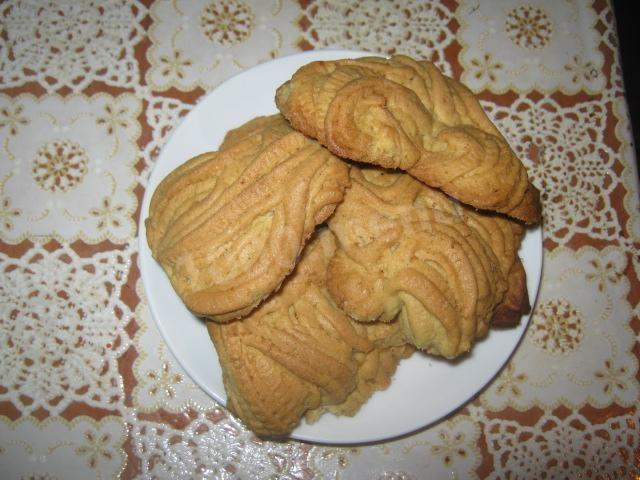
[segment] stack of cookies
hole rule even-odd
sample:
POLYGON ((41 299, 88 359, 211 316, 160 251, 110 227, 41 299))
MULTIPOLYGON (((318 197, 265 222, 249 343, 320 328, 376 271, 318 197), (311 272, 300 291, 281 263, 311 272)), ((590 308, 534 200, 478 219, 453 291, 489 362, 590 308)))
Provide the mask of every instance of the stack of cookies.
POLYGON ((352 416, 375 390, 387 388, 399 361, 417 350, 451 359, 467 353, 492 325, 513 326, 529 308, 524 268, 517 254, 527 224, 536 224, 541 216, 538 192, 529 181, 525 169, 467 88, 440 73, 431 63, 395 55, 388 59, 373 57, 309 63, 275 92, 279 114, 255 119, 227 133, 218 151, 198 155, 171 172, 155 190, 146 222, 148 244, 183 302, 194 314, 205 319, 220 360, 229 408, 259 436, 286 436, 305 416, 310 422, 326 411, 352 416))

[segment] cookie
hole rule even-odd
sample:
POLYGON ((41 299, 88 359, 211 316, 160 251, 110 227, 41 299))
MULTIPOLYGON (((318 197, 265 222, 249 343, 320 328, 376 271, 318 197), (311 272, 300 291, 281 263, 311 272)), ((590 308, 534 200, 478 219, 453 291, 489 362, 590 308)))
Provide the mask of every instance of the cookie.
POLYGON ((158 186, 150 203, 149 216, 145 221, 149 247, 184 303, 196 315, 222 322, 245 316, 276 289, 293 269, 305 243, 317 224, 322 223, 342 199, 349 182, 348 166, 316 142, 293 130, 280 115, 256 119, 229 133, 219 151, 202 154, 188 161, 169 174, 158 186))
POLYGON ((518 222, 510 220, 499 214, 493 214, 489 212, 479 212, 471 208, 464 207, 436 190, 422 187, 414 202, 414 206, 421 209, 430 208, 449 212, 460 217, 491 249, 495 256, 503 278, 507 279, 507 289, 501 301, 494 309, 491 319, 491 326, 507 327, 516 325, 524 314, 531 310, 526 285, 526 274, 522 263, 517 253, 526 229, 518 222))
POLYGON ((409 342, 431 354, 452 358, 469 351, 475 339, 486 334, 498 306, 502 304, 511 287, 510 304, 503 306, 501 324, 513 324, 519 312, 507 313, 526 303, 526 289, 523 284, 509 285, 509 274, 517 260, 517 252, 523 232, 522 226, 499 215, 484 215, 451 199, 438 190, 430 188, 406 174, 386 171, 377 167, 355 167, 351 169, 352 186, 328 223, 330 229, 337 236, 338 248, 329 265, 327 285, 333 299, 341 309, 359 321, 399 321, 404 335, 409 342))
POLYGON ((464 203, 480 209, 500 212, 527 223, 537 223, 540 217, 539 193, 529 181, 526 170, 503 137, 489 120, 471 91, 458 82, 441 74, 432 63, 396 54, 388 59, 376 57, 317 62, 305 65, 276 91, 277 106, 294 128, 319 141, 337 155, 354 160, 405 171, 430 186, 438 188, 464 203))
POLYGON ((375 390, 387 387, 400 358, 408 356, 414 350, 402 341, 396 324, 357 324, 336 307, 325 288, 325 277, 327 265, 335 250, 333 235, 325 228, 307 246, 299 263, 280 290, 244 319, 225 324, 208 322, 208 329, 218 354, 228 399, 227 405, 252 431, 261 436, 278 437, 286 435, 297 425, 303 416, 312 421, 328 409, 337 414, 353 415, 375 390))

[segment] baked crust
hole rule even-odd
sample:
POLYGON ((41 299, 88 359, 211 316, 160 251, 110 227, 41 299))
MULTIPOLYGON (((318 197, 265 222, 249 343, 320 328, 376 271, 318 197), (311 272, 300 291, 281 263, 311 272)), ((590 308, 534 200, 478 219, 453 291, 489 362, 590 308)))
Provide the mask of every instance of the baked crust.
POLYGON ((508 291, 510 302, 499 309, 501 325, 518 322, 521 309, 511 307, 526 302, 527 291, 524 282, 511 282, 510 273, 518 263, 517 252, 524 229, 520 224, 500 215, 482 214, 451 199, 438 190, 430 188, 406 174, 386 171, 377 167, 353 167, 351 171, 352 186, 328 223, 337 238, 338 248, 329 265, 327 280, 328 289, 338 306, 358 321, 399 321, 404 335, 410 343, 432 354, 452 358, 469 351, 475 339, 486 334, 498 306, 502 305, 508 291))
POLYGON ((224 322, 246 315, 278 287, 286 276, 292 271, 305 243, 317 224, 322 223, 333 211, 349 183, 348 167, 323 147, 291 128, 280 114, 256 119, 229 133, 219 151, 206 153, 193 158, 170 173, 159 185, 152 198, 148 217, 145 221, 148 243, 153 254, 168 276, 174 288, 189 309, 197 315, 224 322))
POLYGON ((311 422, 326 410, 345 415, 353 415, 375 390, 387 387, 400 359, 409 355, 414 349, 406 344, 398 333, 398 324, 377 324, 361 325, 354 322, 335 306, 325 288, 325 275, 328 262, 336 249, 332 233, 324 229, 306 246, 302 257, 294 272, 285 282, 280 290, 244 319, 226 324, 208 322, 208 329, 218 354, 228 399, 226 406, 240 418, 258 435, 276 437, 287 435, 305 415, 311 422))
POLYGON ((295 129, 319 141, 339 156, 388 168, 401 169, 430 186, 438 188, 462 202, 480 209, 500 212, 527 223, 537 223, 540 218, 539 192, 528 180, 526 170, 503 137, 489 120, 472 92, 460 83, 441 74, 431 62, 414 60, 406 56, 396 55, 388 59, 376 57, 313 62, 302 67, 276 92, 276 104, 295 129))

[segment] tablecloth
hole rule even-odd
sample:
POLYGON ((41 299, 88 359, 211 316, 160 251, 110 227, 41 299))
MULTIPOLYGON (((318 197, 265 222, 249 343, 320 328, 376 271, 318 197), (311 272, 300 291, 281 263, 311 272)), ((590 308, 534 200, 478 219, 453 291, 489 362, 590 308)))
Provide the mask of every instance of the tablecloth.
POLYGON ((0 4, 0 458, 0 477, 33 479, 112 478, 338 478, 342 479, 495 478, 639 478, 640 472, 639 356, 640 224, 637 171, 621 72, 614 14, 607 0, 383 1, 276 0, 66 1, 8 0, 0 4), (344 447, 260 440, 196 386, 168 350, 150 314, 137 263, 137 221, 147 179, 162 146, 185 115, 223 80, 253 65, 304 50, 325 48, 359 49, 385 54, 401 53, 434 61, 443 72, 461 80, 478 95, 484 108, 518 153, 542 195, 544 226, 544 270, 536 307, 521 345, 502 372, 470 402, 442 421, 405 437, 367 445, 344 447))

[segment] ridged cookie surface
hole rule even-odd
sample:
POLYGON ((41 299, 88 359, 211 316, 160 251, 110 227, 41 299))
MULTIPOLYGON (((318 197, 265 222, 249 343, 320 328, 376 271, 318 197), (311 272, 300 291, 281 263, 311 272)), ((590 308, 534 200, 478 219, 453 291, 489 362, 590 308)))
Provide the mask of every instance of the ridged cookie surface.
POLYGON ((158 186, 150 203, 149 216, 146 220, 147 240, 154 257, 164 269, 176 291, 187 307, 197 315, 224 322, 247 314, 276 289, 292 270, 307 239, 317 225, 327 218, 342 199, 344 191, 349 182, 348 167, 323 147, 291 128, 279 114, 256 119, 229 133, 219 151, 202 154, 188 161, 169 174, 158 186))
POLYGON ((400 358, 408 356, 414 350, 402 341, 397 324, 379 324, 359 325, 351 320, 333 304, 325 287, 325 275, 328 262, 336 249, 332 233, 325 229, 308 244, 298 265, 281 289, 248 316, 243 319, 226 324, 208 322, 208 329, 218 353, 228 399, 227 407, 238 416, 257 434, 263 436, 283 436, 288 434, 305 414, 311 421, 327 409, 339 414, 353 415, 375 390, 387 387, 400 358))
POLYGON ((452 200, 441 192, 424 185, 405 173, 392 173, 376 167, 359 168, 354 166, 351 171, 352 186, 328 223, 337 238, 338 249, 329 266, 327 284, 332 297, 345 312, 360 321, 399 321, 404 335, 410 343, 432 354, 451 358, 468 351, 476 338, 485 335, 496 312, 500 314, 500 324, 511 324, 528 305, 527 293, 522 282, 508 285, 511 269, 518 270, 517 252, 523 232, 522 226, 499 215, 483 215, 452 200))
POLYGON ((339 156, 388 168, 400 168, 430 186, 439 188, 456 199, 480 209, 501 212, 528 223, 536 223, 540 216, 539 193, 529 182, 526 170, 494 125, 489 121, 477 100, 469 90, 458 82, 441 74, 432 63, 398 55, 388 59, 373 57, 316 62, 303 66, 277 91, 276 102, 280 110, 296 129, 318 140, 339 156))

